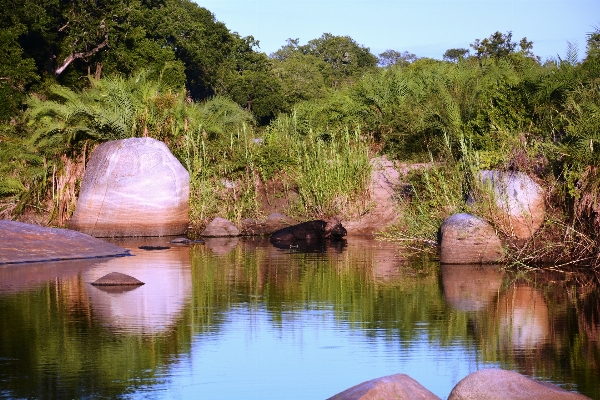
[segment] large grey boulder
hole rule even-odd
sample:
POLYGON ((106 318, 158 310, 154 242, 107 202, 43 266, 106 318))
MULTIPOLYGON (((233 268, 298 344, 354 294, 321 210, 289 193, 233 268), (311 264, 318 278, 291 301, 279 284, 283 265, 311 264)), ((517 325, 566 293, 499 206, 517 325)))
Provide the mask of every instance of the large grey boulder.
POLYGON ((240 235, 240 231, 232 222, 224 218, 216 217, 207 225, 205 229, 201 234, 201 236, 206 237, 235 237, 240 235))
POLYGON ((497 209, 501 212, 500 223, 504 225, 504 230, 518 239, 528 239, 539 229, 545 218, 545 190, 527 175, 522 172, 490 170, 483 170, 478 173, 478 179, 492 192, 497 209))
POLYGON ((473 373, 464 378, 454 387, 447 400, 503 400, 507 399, 518 400, 551 400, 588 399, 588 397, 575 393, 569 392, 555 385, 537 381, 522 375, 516 372, 497 369, 484 369, 473 373))
POLYGON ((453 215, 445 220, 440 229, 440 259, 441 263, 450 264, 479 264, 496 263, 502 259, 503 255, 502 244, 493 227, 483 220, 473 215, 465 213, 460 213, 453 215))
POLYGON ((439 400, 440 398, 421 385, 409 376, 404 374, 394 374, 396 375, 386 376, 361 383, 331 397, 327 400, 369 400, 392 399, 415 400, 439 400))
POLYGON ((69 224, 71 228, 98 237, 155 236, 162 236, 184 234, 188 227, 189 217, 189 173, 171 153, 165 144, 152 138, 132 138, 103 143, 96 148, 86 168, 77 205, 69 224))
POLYGON ((129 255, 129 250, 76 231, 65 229, 48 228, 14 221, 0 220, 0 264, 22 263, 26 262, 53 261, 129 255))

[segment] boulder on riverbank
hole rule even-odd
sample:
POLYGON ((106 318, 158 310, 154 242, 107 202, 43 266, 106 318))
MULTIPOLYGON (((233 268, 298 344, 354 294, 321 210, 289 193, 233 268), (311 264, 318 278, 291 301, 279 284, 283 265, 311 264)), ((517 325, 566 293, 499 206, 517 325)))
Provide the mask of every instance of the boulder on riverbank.
POLYGON ((91 156, 85 172, 77 205, 69 224, 70 228, 98 237, 155 236, 179 235, 187 231, 189 220, 189 174, 164 143, 151 138, 130 138, 100 144, 91 156))
POLYGON ((217 217, 212 220, 206 227, 204 231, 200 235, 203 237, 235 237, 240 235, 240 231, 232 222, 228 220, 223 218, 217 217))
POLYGON ((49 228, 7 220, 0 220, 0 264, 80 259, 129 255, 129 251, 120 247, 80 232, 64 229, 49 228))
POLYGON ((482 399, 491 400, 518 399, 529 400, 539 399, 542 400, 551 400, 588 399, 588 397, 575 393, 569 392, 555 385, 544 382, 537 381, 516 372, 498 369, 484 369, 475 372, 462 379, 453 389, 449 395, 448 400, 478 400, 482 399))
POLYGON ((297 221, 287 215, 279 213, 272 213, 263 221, 257 221, 253 219, 247 219, 242 221, 241 236, 259 236, 270 235, 276 231, 292 225, 297 224, 297 221))
POLYGON ((497 263, 502 259, 503 255, 502 244, 493 227, 483 220, 473 215, 465 213, 459 213, 451 216, 444 221, 440 229, 440 262, 446 264, 480 264, 497 263))
POLYGON ((490 191, 494 198, 496 206, 501 215, 499 223, 503 224, 505 232, 521 240, 530 238, 543 223, 545 215, 545 191, 525 173, 511 171, 483 170, 478 173, 478 178, 490 191))
POLYGON ((386 376, 361 383, 331 397, 327 400, 368 400, 391 399, 416 400, 439 400, 440 398, 428 390, 406 374, 394 374, 396 375, 386 376))

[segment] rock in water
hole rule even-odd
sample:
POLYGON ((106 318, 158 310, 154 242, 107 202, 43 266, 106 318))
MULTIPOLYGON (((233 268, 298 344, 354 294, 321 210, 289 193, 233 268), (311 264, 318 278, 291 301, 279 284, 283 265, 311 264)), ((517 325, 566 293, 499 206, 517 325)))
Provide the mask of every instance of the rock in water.
POLYGON ((449 395, 448 400, 477 400, 481 399, 492 400, 502 400, 506 399, 521 400, 532 400, 536 399, 545 400, 551 400, 588 399, 588 397, 575 393, 569 392, 555 385, 543 382, 539 382, 515 372, 498 369, 484 369, 475 372, 462 379, 453 389, 449 395))
POLYGON ((368 400, 391 399, 422 400, 439 400, 439 397, 432 393, 409 376, 404 374, 394 374, 396 375, 387 376, 364 382, 348 389, 328 399, 329 400, 368 400))
POLYGON ((103 143, 96 148, 86 168, 77 205, 70 223, 70 228, 98 237, 155 236, 162 236, 184 234, 188 227, 189 197, 189 174, 181 164, 170 152, 165 144, 152 138, 132 138, 103 143))
POLYGON ((483 170, 478 173, 478 177, 482 183, 490 188, 495 198, 496 207, 503 214, 502 223, 506 232, 511 234, 518 239, 528 239, 539 229, 545 219, 545 191, 526 174, 512 171, 483 170))
POLYGON ((0 264, 65 260, 130 255, 128 250, 80 232, 64 229, 48 228, 14 221, 0 220, 0 264))
POLYGON ((501 242, 492 226, 483 220, 473 215, 465 213, 460 213, 453 215, 445 220, 440 229, 440 262, 447 264, 478 264, 495 263, 501 260, 503 256, 502 246, 501 242))
POLYGON ((116 272, 112 272, 107 274, 93 282, 91 284, 95 286, 137 286, 144 285, 144 283, 133 277, 122 273, 116 272))

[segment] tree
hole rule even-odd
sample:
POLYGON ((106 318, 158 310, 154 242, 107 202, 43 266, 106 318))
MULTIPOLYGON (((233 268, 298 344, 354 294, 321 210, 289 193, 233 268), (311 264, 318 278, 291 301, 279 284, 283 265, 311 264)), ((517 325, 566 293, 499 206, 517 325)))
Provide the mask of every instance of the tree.
POLYGON ((6 29, 0 30, 0 105, 0 121, 8 120, 16 113, 24 97, 25 92, 30 84, 35 82, 40 78, 36 73, 34 60, 30 58, 23 58, 23 50, 18 41, 18 37, 23 34, 26 29, 24 25, 19 24, 6 29))
POLYGON ((310 41, 305 46, 298 46, 298 50, 305 54, 310 54, 322 60, 330 66, 323 77, 329 82, 332 87, 340 87, 342 83, 352 81, 358 78, 365 72, 374 68, 377 64, 377 58, 371 53, 369 48, 357 44, 353 39, 348 36, 335 36, 329 33, 324 33, 321 37, 310 41))
POLYGON ((452 48, 452 49, 445 50, 447 51, 443 54, 443 59, 447 61, 454 62, 456 62, 465 57, 469 55, 469 50, 464 48, 452 48))
POLYGON ((476 38, 475 42, 470 45, 476 52, 475 56, 479 59, 486 58, 492 58, 496 60, 507 57, 515 52, 518 45, 522 54, 528 57, 535 58, 534 54, 531 51, 533 47, 533 42, 527 40, 526 36, 517 44, 516 42, 512 42, 512 32, 510 31, 505 34, 497 31, 488 38, 481 40, 476 38))
POLYGON ((384 52, 379 54, 378 61, 378 65, 386 68, 390 67, 394 65, 398 65, 405 66, 417 60, 417 56, 407 51, 401 53, 395 50, 388 49, 384 52))

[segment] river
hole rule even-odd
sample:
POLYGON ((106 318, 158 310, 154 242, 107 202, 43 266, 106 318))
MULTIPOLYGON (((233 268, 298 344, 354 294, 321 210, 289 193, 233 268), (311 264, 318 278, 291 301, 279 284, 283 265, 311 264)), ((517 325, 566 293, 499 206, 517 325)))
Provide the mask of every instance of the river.
POLYGON ((203 244, 174 245, 164 250, 141 250, 139 245, 168 245, 167 238, 117 240, 113 242, 132 250, 129 257, 0 266, 0 398, 249 399, 324 399, 359 383, 382 376, 405 372, 441 398, 446 398, 455 384, 470 373, 486 367, 509 369, 600 400, 600 290, 593 276, 552 272, 510 272, 499 266, 442 266, 430 256, 410 255, 400 245, 364 237, 348 237, 346 243, 307 251, 275 249, 266 239, 212 239, 203 244), (89 283, 112 271, 130 274, 146 284, 126 291, 105 290, 89 283))

